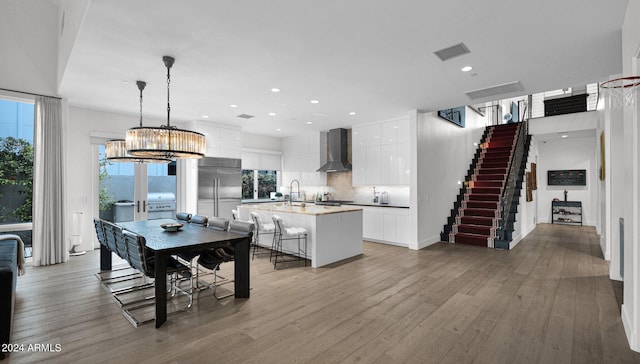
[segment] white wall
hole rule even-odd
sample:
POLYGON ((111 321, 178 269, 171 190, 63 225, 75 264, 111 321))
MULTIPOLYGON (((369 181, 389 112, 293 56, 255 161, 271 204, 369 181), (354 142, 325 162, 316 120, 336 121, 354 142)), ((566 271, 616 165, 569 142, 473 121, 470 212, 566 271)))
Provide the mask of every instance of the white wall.
MULTIPOLYGON (((638 244, 640 233, 639 229, 640 225, 640 164, 639 157, 640 129, 638 122, 640 112, 638 103, 633 107, 625 107, 623 113, 623 140, 613 140, 612 143, 624 143, 623 159, 612 161, 612 168, 622 170, 623 189, 625 196, 623 215, 625 221, 624 248, 624 293, 622 309, 622 320, 630 346, 633 350, 640 351, 640 337, 638 333, 640 326, 640 292, 637 287, 640 280, 640 250, 638 244)), ((623 75, 627 76, 636 75, 640 72, 638 65, 638 49, 640 49, 640 1, 629 1, 622 31, 623 75)), ((617 122, 613 118, 612 123, 617 122)))
POLYGON ((57 94, 58 25, 58 8, 50 1, 3 0, 0 4, 0 41, 3 55, 0 59, 0 87, 20 91, 45 94, 53 96, 57 94))
POLYGON ((411 213, 417 215, 411 219, 417 223, 417 238, 410 248, 419 249, 440 241, 440 234, 456 199, 461 185, 457 183, 464 180, 477 146, 473 143, 479 143, 485 128, 486 119, 468 108, 466 114, 466 127, 462 128, 438 117, 435 112, 425 113, 418 113, 416 119, 416 151, 412 153, 416 160, 415 164, 412 163, 412 180, 411 184, 412 198, 411 213))
MULTIPOLYGON (((537 223, 537 208, 539 199, 538 196, 539 184, 538 186, 538 190, 532 190, 533 201, 526 202, 526 172, 531 172, 531 163, 537 163, 538 157, 538 150, 535 138, 532 135, 532 138, 527 161, 527 166, 523 178, 523 182, 520 199, 519 200, 518 211, 514 225, 514 230, 512 236, 512 240, 510 243, 510 250, 514 247, 528 234, 534 229, 537 223)), ((537 174, 540 175, 540 170, 538 166, 537 170, 537 174)))
MULTIPOLYGON (((72 213, 78 211, 83 213, 82 224, 82 243, 78 250, 90 250, 97 246, 97 241, 92 219, 98 216, 98 207, 94 200, 98 193, 98 160, 97 147, 92 144, 92 135, 94 140, 117 137, 124 137, 127 129, 137 125, 139 116, 92 110, 76 107, 69 107, 68 111, 67 146, 67 184, 65 189, 68 215, 67 220, 67 226, 70 226, 72 213)), ((161 125, 163 120, 144 119, 145 125, 161 125)))
POLYGON ((564 191, 568 190, 568 201, 581 201, 583 208, 583 225, 595 226, 598 214, 597 209, 597 196, 598 188, 595 155, 596 145, 595 136, 590 137, 555 139, 539 142, 537 145, 539 157, 538 170, 538 213, 539 223, 551 223, 551 201, 555 198, 564 200, 564 191), (547 170, 568 170, 570 169, 585 169, 587 174, 587 181, 586 186, 547 186, 547 170))
POLYGON ((57 33, 59 37, 57 73, 57 81, 59 85, 62 81, 65 70, 79 31, 80 31, 84 18, 90 4, 91 0, 59 0, 60 5, 57 16, 59 30, 57 33))

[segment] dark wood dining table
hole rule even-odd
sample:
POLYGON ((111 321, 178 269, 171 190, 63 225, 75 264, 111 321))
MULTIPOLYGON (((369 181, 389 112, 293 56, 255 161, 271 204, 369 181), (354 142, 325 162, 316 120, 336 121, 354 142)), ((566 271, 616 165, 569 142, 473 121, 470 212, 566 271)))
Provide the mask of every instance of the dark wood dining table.
MULTIPOLYGON (((124 222, 116 223, 125 229, 146 237, 146 246, 154 252, 155 262, 155 325, 158 329, 167 319, 166 264, 167 258, 178 253, 203 250, 228 246, 233 246, 235 250, 234 261, 235 298, 249 298, 250 286, 249 250, 250 244, 250 237, 223 231, 219 231, 196 225, 183 222, 184 226, 176 232, 165 231, 160 224, 177 222, 171 219, 124 222)), ((101 245, 101 270, 111 270, 111 252, 101 245)))

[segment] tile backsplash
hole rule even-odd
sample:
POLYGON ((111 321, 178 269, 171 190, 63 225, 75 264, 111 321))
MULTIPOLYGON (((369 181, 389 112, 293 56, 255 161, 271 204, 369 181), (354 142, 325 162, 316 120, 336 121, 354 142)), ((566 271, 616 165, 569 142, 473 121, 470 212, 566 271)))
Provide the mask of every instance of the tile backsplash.
MULTIPOLYGON (((327 174, 327 183, 326 192, 330 193, 329 198, 333 200, 346 200, 361 203, 371 203, 373 200, 373 186, 352 186, 352 172, 333 172, 327 174)), ((410 206, 410 190, 408 186, 375 186, 376 193, 386 191, 388 194, 389 204, 406 206, 410 206)))

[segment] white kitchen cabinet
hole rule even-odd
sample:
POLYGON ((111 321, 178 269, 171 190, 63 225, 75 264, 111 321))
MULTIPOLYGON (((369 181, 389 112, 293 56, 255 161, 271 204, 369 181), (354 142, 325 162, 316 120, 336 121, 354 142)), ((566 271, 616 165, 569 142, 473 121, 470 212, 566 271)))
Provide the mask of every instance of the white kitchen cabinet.
POLYGON ((283 161, 282 182, 287 188, 293 179, 297 179, 300 183, 302 190, 306 186, 326 186, 326 172, 317 172, 316 170, 326 162, 326 157, 323 158, 324 147, 322 144, 323 140, 323 136, 319 133, 311 133, 285 138, 282 141, 283 161))
POLYGON ((241 158, 241 149, 242 143, 241 138, 242 134, 240 128, 231 128, 218 126, 209 122, 196 121, 187 124, 186 128, 190 130, 195 130, 205 135, 206 145, 206 152, 205 156, 210 157, 235 158, 241 158))
POLYGON ((364 206, 363 209, 363 237, 367 240, 401 246, 409 246, 410 235, 409 214, 409 209, 404 208, 364 206))
POLYGON ((363 207, 363 238, 378 241, 383 239, 383 229, 384 217, 383 212, 380 208, 370 207, 363 207))
POLYGON ((352 162, 353 166, 352 179, 352 184, 356 186, 361 185, 410 185, 410 143, 409 120, 404 118, 383 122, 356 126, 352 127, 352 162))
POLYGON ((400 142, 396 144, 396 148, 393 165, 394 185, 410 185, 410 167, 410 142, 400 142))
POLYGON ((367 146, 365 155, 366 161, 366 174, 365 180, 367 185, 377 185, 381 184, 381 146, 367 146))

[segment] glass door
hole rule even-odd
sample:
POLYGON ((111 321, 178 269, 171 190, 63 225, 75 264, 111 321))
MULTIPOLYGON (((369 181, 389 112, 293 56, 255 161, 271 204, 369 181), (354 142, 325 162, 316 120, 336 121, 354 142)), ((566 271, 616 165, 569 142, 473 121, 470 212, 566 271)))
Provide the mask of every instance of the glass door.
POLYGON ((99 216, 105 220, 116 222, 134 221, 175 218, 176 206, 176 165, 175 161, 168 164, 144 164, 140 163, 112 162, 105 161, 104 145, 100 143, 98 147, 99 153, 99 173, 98 194, 99 216))

